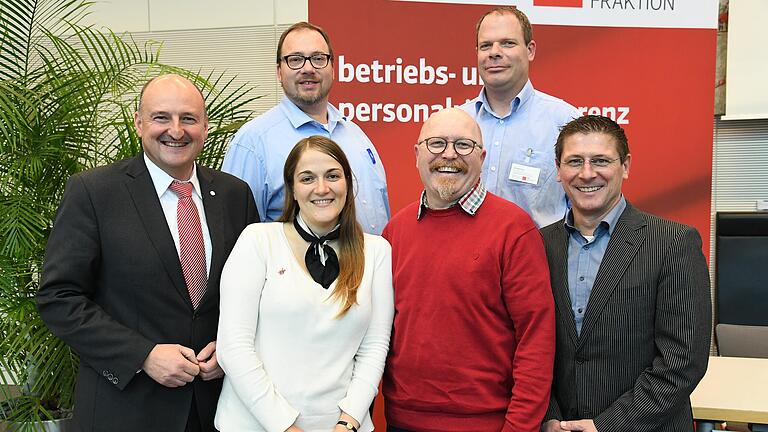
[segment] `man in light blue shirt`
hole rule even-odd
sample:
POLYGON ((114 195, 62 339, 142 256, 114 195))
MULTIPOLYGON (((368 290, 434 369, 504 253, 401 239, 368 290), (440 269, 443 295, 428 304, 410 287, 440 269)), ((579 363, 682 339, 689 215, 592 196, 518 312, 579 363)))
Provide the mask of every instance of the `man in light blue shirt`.
POLYGON ((602 218, 597 226, 590 235, 586 230, 583 234, 576 225, 573 210, 569 210, 565 219, 564 224, 569 235, 568 248, 568 283, 571 306, 576 326, 577 335, 581 333, 584 316, 597 273, 604 256, 611 237, 615 229, 620 216, 624 211, 627 205, 624 197, 620 196, 618 203, 602 218))
POLYGON ((488 12, 479 21, 477 27, 478 70, 485 85, 478 96, 461 107, 476 119, 481 128, 488 155, 483 166, 482 179, 488 190, 522 207, 540 227, 562 219, 568 206, 566 196, 555 178, 554 146, 560 127, 580 114, 577 109, 564 101, 534 89, 529 79, 529 64, 535 57, 536 46, 529 21, 525 14, 513 7, 499 7, 488 12))
POLYGON ((353 171, 357 214, 364 231, 373 234, 380 234, 389 219, 390 211, 387 192, 385 172, 376 149, 362 130, 354 123, 343 118, 338 110, 328 103, 328 96, 333 80, 333 53, 329 37, 321 28, 305 22, 300 22, 290 27, 282 34, 277 47, 277 74, 285 95, 278 105, 244 125, 233 138, 224 160, 222 170, 243 179, 252 189, 259 213, 264 221, 274 221, 281 215, 284 205, 283 167, 288 154, 300 139, 313 135, 322 135, 335 141, 345 152, 353 171))

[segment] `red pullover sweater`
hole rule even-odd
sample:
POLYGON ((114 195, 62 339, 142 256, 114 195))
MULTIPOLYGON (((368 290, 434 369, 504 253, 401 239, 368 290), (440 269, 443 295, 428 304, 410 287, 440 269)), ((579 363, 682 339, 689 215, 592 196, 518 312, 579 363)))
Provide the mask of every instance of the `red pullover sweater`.
POLYGON ((458 206, 445 210, 427 210, 417 222, 418 201, 400 211, 385 228, 383 235, 392 244, 395 312, 391 345, 383 381, 386 418, 391 425, 409 430, 443 432, 538 431, 549 401, 555 344, 554 308, 547 263, 541 235, 528 215, 515 205, 489 193, 474 216, 468 215, 458 206))

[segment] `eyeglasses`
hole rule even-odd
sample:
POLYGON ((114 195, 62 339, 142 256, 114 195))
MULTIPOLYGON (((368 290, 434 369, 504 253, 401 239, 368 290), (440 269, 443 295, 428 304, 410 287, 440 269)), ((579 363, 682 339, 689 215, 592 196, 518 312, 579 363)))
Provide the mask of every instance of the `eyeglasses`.
POLYGON ((310 56, 305 56, 298 54, 287 55, 282 57, 283 60, 288 67, 293 70, 298 70, 304 67, 307 60, 309 60, 312 66, 316 69, 324 69, 329 63, 331 56, 330 54, 321 53, 317 53, 310 56))
POLYGON ((418 144, 425 143, 426 146, 429 152, 433 154, 442 154, 446 149, 449 143, 453 143, 454 151, 461 156, 466 156, 472 153, 475 147, 482 147, 473 140, 468 138, 461 138, 451 141, 441 137, 430 137, 419 142, 418 144))
POLYGON ((601 157, 595 157, 584 160, 586 159, 580 158, 572 158, 562 162, 559 164, 573 170, 581 170, 587 161, 593 169, 601 169, 606 168, 612 163, 621 159, 620 157, 612 159, 601 157))

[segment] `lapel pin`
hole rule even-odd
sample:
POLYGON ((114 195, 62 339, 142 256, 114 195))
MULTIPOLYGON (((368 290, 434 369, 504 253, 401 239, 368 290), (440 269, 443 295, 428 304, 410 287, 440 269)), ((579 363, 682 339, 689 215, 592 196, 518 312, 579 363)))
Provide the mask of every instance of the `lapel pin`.
POLYGON ((215 196, 216 194, 216 192, 212 190, 209 192, 211 196, 215 196))
POLYGON ((278 273, 279 275, 283 275, 284 274, 286 270, 284 268, 280 268, 282 269, 279 269, 278 273))

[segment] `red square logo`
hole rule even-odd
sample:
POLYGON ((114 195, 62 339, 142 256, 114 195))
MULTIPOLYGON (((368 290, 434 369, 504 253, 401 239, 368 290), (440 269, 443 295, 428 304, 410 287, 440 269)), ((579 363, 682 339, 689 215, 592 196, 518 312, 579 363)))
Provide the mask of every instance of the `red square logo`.
POLYGON ((533 6, 544 6, 567 7, 579 7, 579 8, 583 7, 583 0, 533 0, 533 6))

